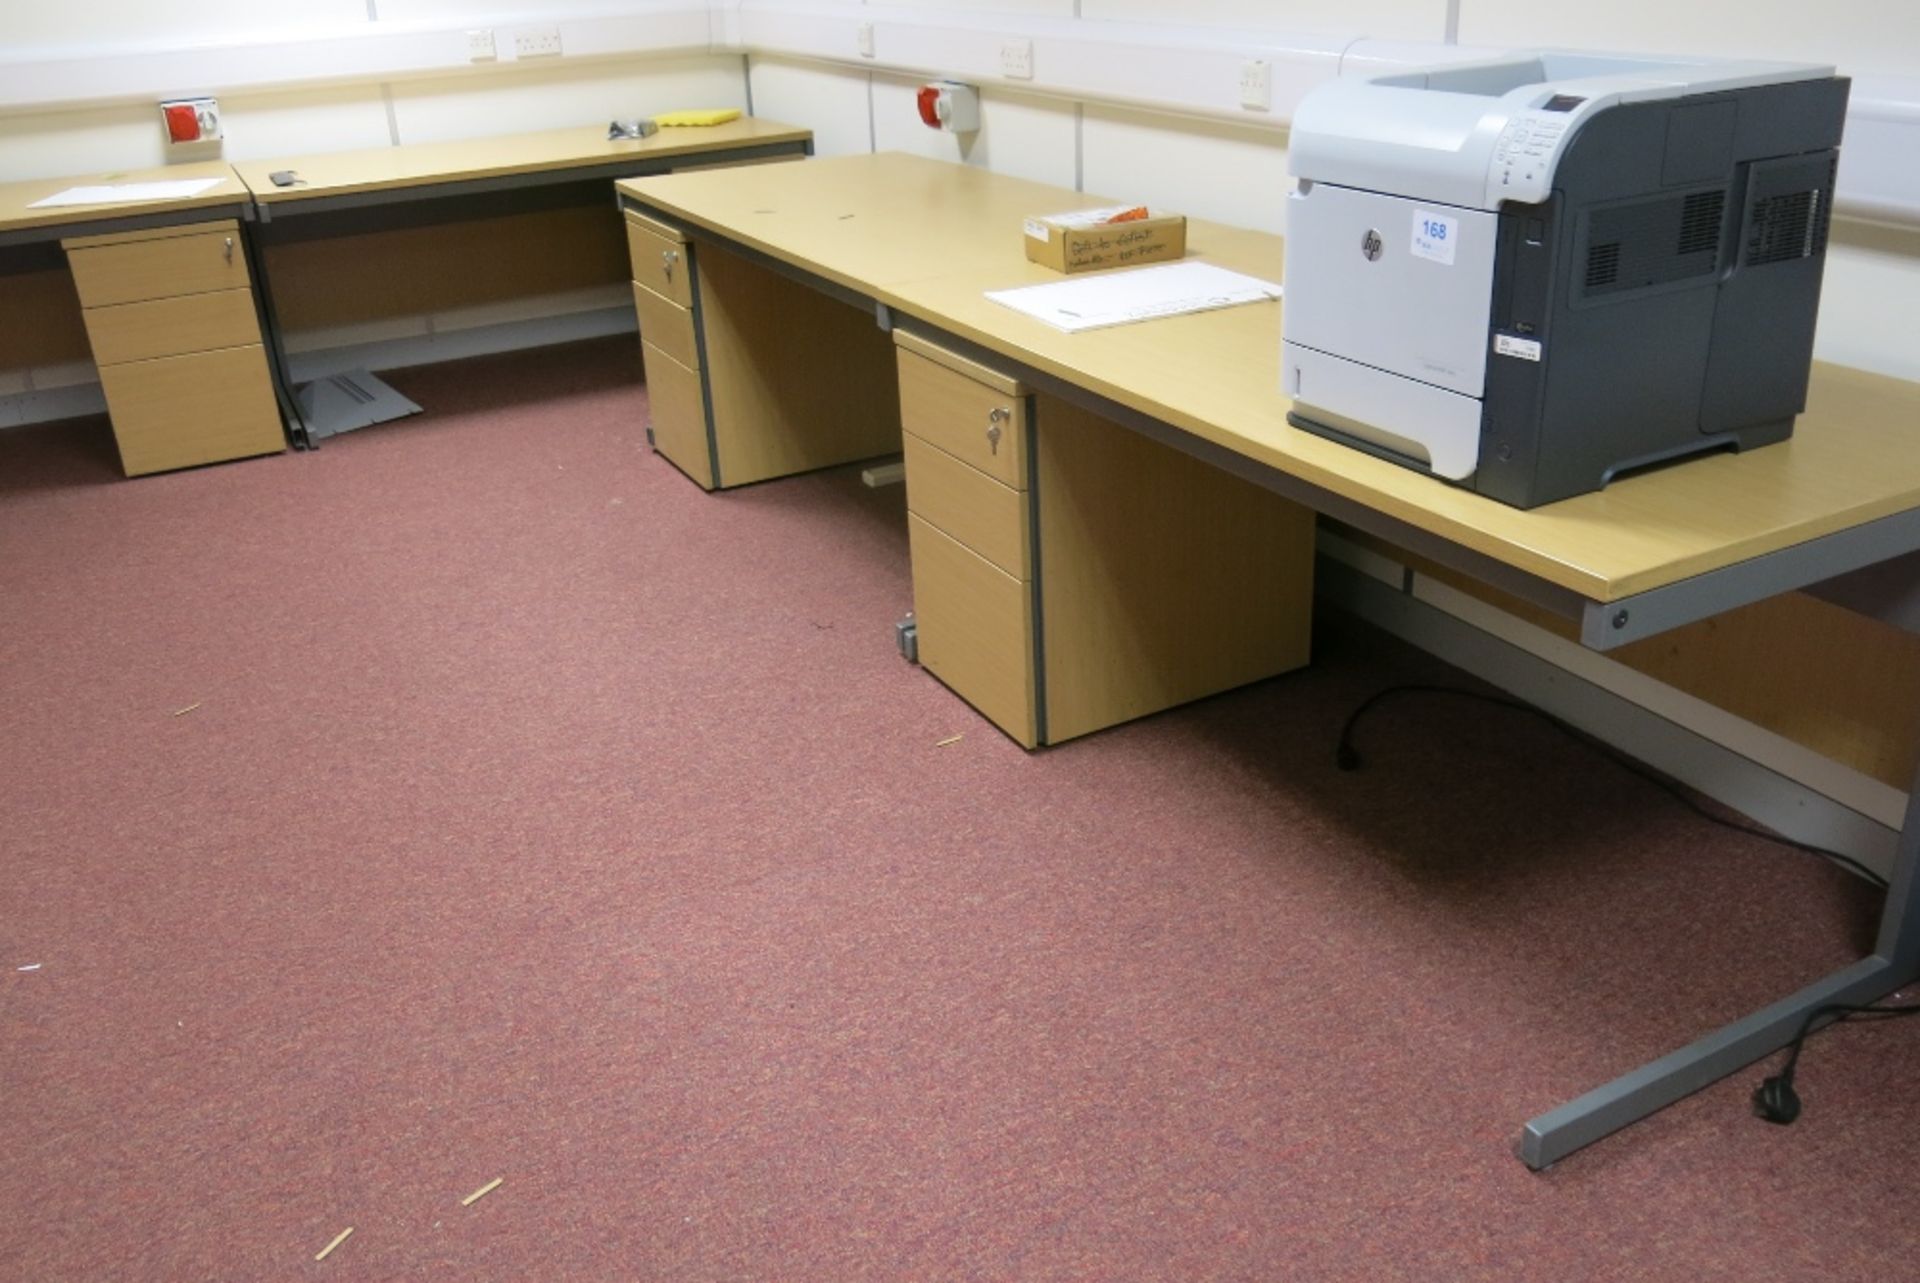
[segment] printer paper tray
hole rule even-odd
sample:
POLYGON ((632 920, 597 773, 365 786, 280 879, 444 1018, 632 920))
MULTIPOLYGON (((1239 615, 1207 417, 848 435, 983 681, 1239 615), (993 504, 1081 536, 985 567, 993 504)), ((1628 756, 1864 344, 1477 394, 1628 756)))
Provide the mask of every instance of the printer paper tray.
POLYGON ((1477 466, 1482 413, 1481 400, 1291 343, 1283 344, 1283 387, 1295 402, 1295 412, 1452 481, 1471 477, 1477 466))

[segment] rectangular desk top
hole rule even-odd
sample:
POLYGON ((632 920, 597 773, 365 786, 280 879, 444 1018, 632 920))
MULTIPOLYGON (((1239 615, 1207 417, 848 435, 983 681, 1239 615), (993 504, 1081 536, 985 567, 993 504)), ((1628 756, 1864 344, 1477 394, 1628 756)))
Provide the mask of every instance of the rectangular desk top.
MULTIPOLYGON (((1817 362, 1807 407, 1788 442, 1739 454, 1715 455, 1617 481, 1603 490, 1525 512, 1292 427, 1280 381, 1280 303, 1258 304, 1069 335, 983 298, 984 290, 1064 279, 1024 260, 1021 216, 1106 203, 1106 199, 915 156, 884 154, 625 180, 619 190, 652 208, 806 270, 930 324, 1234 452, 1595 601, 1609 602, 1920 506, 1920 452, 1911 441, 1920 416, 1920 384, 1817 362)), ((1276 236, 1194 220, 1189 226, 1189 254, 1267 279, 1281 279, 1283 241, 1276 236)))
POLYGON ((136 218, 177 211, 247 202, 248 192, 224 161, 207 161, 159 168, 30 180, 0 185, 0 232, 79 223, 92 223, 117 218, 136 218), (221 181, 198 195, 181 198, 29 209, 34 202, 76 186, 204 179, 216 178, 221 181))
POLYGON ((717 126, 664 128, 642 140, 608 140, 605 125, 242 162, 232 166, 260 204, 290 203, 313 198, 610 164, 632 157, 666 157, 784 143, 803 143, 811 139, 811 130, 748 117, 717 126), (270 173, 291 169, 304 181, 285 189, 272 184, 270 173))

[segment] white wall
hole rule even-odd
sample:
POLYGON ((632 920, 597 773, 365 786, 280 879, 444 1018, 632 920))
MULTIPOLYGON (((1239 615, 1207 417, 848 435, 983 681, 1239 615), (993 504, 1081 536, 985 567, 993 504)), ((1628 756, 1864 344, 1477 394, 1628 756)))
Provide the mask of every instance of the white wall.
MULTIPOLYGON (((910 79, 756 55, 749 63, 757 111, 821 129, 823 154, 860 149, 868 110, 877 147, 916 151, 1121 199, 1147 200, 1220 221, 1284 233, 1287 143, 1284 131, 1105 105, 1058 103, 985 86, 980 138, 970 145, 920 126, 913 111, 910 79)), ((1535 0, 1203 0, 1169 6, 1162 0, 888 0, 891 8, 1177 24, 1198 36, 1223 31, 1435 42, 1448 39, 1451 15, 1459 44, 1498 47, 1552 45, 1831 61, 1855 75, 1920 76, 1920 0, 1850 0, 1816 7, 1797 0, 1617 0, 1607 5, 1542 4, 1535 0)), ((1832 240, 1816 356, 1920 380, 1920 343, 1911 342, 1904 302, 1920 285, 1920 232, 1841 224, 1832 240)))
POLYGON ((0 49, 11 55, 85 52, 101 48, 226 39, 249 35, 282 36, 367 21, 367 0, 89 0, 85 3, 38 3, 33 0, 10 0, 0 7, 0 49))
MULTIPOLYGON (((597 123, 688 107, 746 107, 744 60, 737 54, 702 52, 662 56, 586 57, 449 68, 439 73, 397 79, 375 75, 317 86, 268 87, 219 94, 226 141, 188 157, 168 155, 155 103, 161 92, 200 93, 206 85, 171 85, 142 101, 41 110, 0 110, 0 182, 160 166, 172 159, 267 158, 597 123)), ((0 0, 0 61, 121 58, 147 68, 168 50, 254 41, 371 36, 387 30, 495 26, 503 50, 511 28, 599 13, 631 13, 644 4, 614 0, 82 0, 66 4, 0 0)), ((293 338, 294 349, 419 338, 484 324, 532 322, 631 305, 622 286, 588 297, 577 292, 448 315, 423 315, 293 338)), ((44 393, 86 385, 96 378, 89 364, 79 362, 41 369, 0 370, 0 401, 18 397, 20 404, 0 406, 0 422, 89 409, 87 399, 48 400, 44 393)))
MULTIPOLYGON (((592 121, 686 105, 746 105, 748 92, 759 115, 811 126, 821 155, 898 147, 1113 197, 1149 200, 1234 224, 1284 232, 1286 135, 1278 129, 1199 121, 1147 110, 1065 102, 990 84, 983 93, 983 129, 968 142, 927 130, 913 116, 912 79, 882 71, 772 57, 732 55, 702 53, 493 67, 313 88, 268 88, 223 96, 230 158, 245 158, 429 140, 592 121)), ((1536 0, 1191 0, 1173 7, 1160 0, 893 0, 892 8, 1037 19, 1151 22, 1217 41, 1222 31, 1351 38, 1507 46, 1545 44, 1830 59, 1851 73, 1920 76, 1920 0, 1852 0, 1816 7, 1799 0, 1619 0, 1603 7, 1540 3, 1536 0)), ((409 29, 425 24, 505 26, 593 13, 634 14, 661 0, 83 0, 65 4, 0 3, 0 60, 185 41, 409 29)), ((1819 356, 1920 379, 1920 345, 1906 341, 1904 300, 1920 282, 1920 232, 1843 227, 1835 234, 1817 346, 1819 356)), ((144 103, 0 113, 0 180, 158 164, 164 159, 155 112, 144 103)), ((728 0, 717 0, 716 30, 724 29, 728 0)))
MULTIPOLYGON (((434 50, 457 46, 449 65, 407 76, 354 73, 357 44, 331 59, 328 85, 269 83, 219 94, 226 140, 217 153, 229 159, 251 159, 593 123, 689 106, 746 106, 743 63, 739 55, 705 52, 706 22, 698 22, 701 51, 565 58, 519 63, 508 55, 511 30, 554 20, 639 12, 649 0, 89 0, 65 4, 0 3, 0 80, 11 62, 25 65, 71 58, 151 77, 168 52, 257 41, 340 40, 435 29, 434 50), (459 28, 494 26, 503 56, 498 62, 467 65, 459 28)), ((151 94, 120 104, 0 110, 0 182, 160 165, 182 157, 165 146, 155 104, 162 95, 219 91, 220 85, 155 85, 151 94)), ((369 47, 363 54, 369 66, 378 66, 378 52, 369 47)))

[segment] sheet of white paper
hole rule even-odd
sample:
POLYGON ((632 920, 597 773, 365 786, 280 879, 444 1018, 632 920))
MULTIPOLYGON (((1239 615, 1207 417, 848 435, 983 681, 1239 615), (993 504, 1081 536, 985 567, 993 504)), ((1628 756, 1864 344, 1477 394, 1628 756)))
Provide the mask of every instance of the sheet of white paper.
POLYGON ((170 180, 137 183, 75 186, 33 203, 28 208, 42 208, 184 198, 197 195, 223 180, 217 178, 170 180))
POLYGON ((1122 270, 1046 284, 986 292, 986 297, 1069 333, 1280 298, 1282 286, 1202 262, 1184 262, 1159 266, 1122 270))

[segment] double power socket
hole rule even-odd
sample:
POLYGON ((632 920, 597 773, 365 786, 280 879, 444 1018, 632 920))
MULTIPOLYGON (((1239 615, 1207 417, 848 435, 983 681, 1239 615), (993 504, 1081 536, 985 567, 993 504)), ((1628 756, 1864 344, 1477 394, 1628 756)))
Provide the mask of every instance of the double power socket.
MULTIPOLYGON (((516 30, 511 33, 511 53, 515 60, 562 56, 563 51, 559 26, 549 26, 516 30)), ((466 35, 468 58, 470 62, 498 61, 499 55, 494 28, 467 30, 466 35)))

